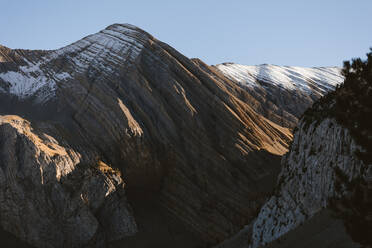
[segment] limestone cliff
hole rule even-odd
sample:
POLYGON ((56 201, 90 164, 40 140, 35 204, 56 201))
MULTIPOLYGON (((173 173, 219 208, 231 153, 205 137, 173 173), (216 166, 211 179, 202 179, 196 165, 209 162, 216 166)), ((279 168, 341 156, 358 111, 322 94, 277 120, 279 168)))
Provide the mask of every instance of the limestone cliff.
POLYGON ((253 226, 252 243, 252 247, 258 247, 266 244, 278 238, 289 231, 297 227, 305 221, 324 208, 329 207, 331 200, 341 198, 347 194, 347 188, 338 185, 339 176, 343 175, 348 182, 355 180, 367 179, 372 174, 372 164, 366 165, 355 155, 357 151, 364 149, 357 145, 348 130, 338 124, 335 120, 329 119, 325 119, 319 123, 314 122, 309 125, 304 121, 300 122, 299 128, 295 135, 291 150, 282 160, 283 169, 278 178, 278 187, 277 191, 263 207, 260 212, 253 226))

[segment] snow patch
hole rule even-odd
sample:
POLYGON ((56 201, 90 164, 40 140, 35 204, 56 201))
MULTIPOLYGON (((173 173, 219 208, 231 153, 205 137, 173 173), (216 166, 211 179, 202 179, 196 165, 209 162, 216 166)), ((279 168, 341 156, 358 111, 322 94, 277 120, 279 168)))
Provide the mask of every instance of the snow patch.
POLYGON ((5 82, 9 83, 8 93, 15 95, 22 99, 32 96, 41 89, 44 89, 44 94, 38 96, 38 101, 43 102, 49 99, 54 95, 56 87, 56 80, 65 80, 71 77, 68 73, 58 73, 50 75, 46 75, 40 68, 41 63, 35 64, 28 62, 28 66, 21 66, 18 71, 9 71, 5 73, 0 74, 0 78, 5 82))

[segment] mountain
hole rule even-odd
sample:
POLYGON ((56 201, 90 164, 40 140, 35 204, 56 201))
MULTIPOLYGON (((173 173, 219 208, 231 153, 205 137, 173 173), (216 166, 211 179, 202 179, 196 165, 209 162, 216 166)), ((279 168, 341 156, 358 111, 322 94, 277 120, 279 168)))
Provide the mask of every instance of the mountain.
POLYGON ((144 241, 164 247, 193 247, 221 242, 252 221, 275 187, 275 180, 280 170, 280 157, 288 151, 292 136, 291 130, 300 113, 316 99, 336 85, 340 79, 337 69, 325 69, 323 77, 330 77, 324 85, 312 76, 309 85, 318 89, 306 92, 302 79, 295 78, 301 90, 285 89, 281 85, 284 81, 266 81, 257 75, 257 80, 267 84, 252 89, 223 72, 220 66, 209 66, 197 59, 188 59, 171 47, 138 28, 127 24, 115 24, 59 50, 33 51, 0 47, 0 201, 0 224, 3 229, 36 247, 91 247, 118 246, 147 247, 144 241), (292 101, 306 98, 298 108, 287 106, 286 98, 293 93, 297 94, 292 101), (263 99, 270 94, 275 95, 268 102, 263 99))
POLYGON ((227 77, 235 82, 249 93, 257 101, 251 101, 252 106, 256 106, 256 110, 264 116, 279 125, 290 128, 294 128, 297 124, 299 118, 312 103, 327 93, 334 90, 336 86, 343 82, 344 79, 338 67, 316 67, 312 68, 285 66, 267 65, 249 66, 231 63, 224 63, 214 66, 219 70, 227 77))
MULTIPOLYGON (((111 197, 105 193, 103 198, 89 190, 76 200, 74 211, 70 213, 71 193, 84 192, 84 187, 76 182, 82 183, 91 190, 89 183, 93 178, 79 176, 79 172, 91 167, 99 174, 102 162, 106 171, 119 170, 122 174, 118 181, 125 185, 125 193, 134 200, 128 199, 135 212, 144 205, 160 205, 205 241, 212 243, 222 240, 236 231, 252 218, 265 199, 265 195, 272 190, 273 181, 279 169, 279 156, 286 152, 291 136, 289 130, 276 125, 258 114, 248 105, 228 92, 225 87, 240 90, 233 82, 217 80, 195 63, 142 30, 130 25, 115 24, 100 32, 92 35, 61 49, 50 51, 13 50, 2 47, 0 82, 2 88, 0 110, 4 132, 3 137, 14 136, 24 137, 23 130, 28 130, 29 135, 22 144, 16 137, 13 145, 3 142, 1 164, 13 164, 12 173, 4 173, 4 189, 13 186, 19 190, 21 195, 33 188, 34 198, 24 198, 24 203, 37 209, 23 209, 23 215, 37 217, 42 211, 47 222, 39 221, 39 228, 32 228, 31 220, 16 217, 18 209, 12 207, 17 200, 14 195, 1 192, 5 202, 1 205, 10 210, 1 221, 2 228, 36 246, 60 246, 70 240, 75 230, 63 227, 67 215, 72 217, 72 225, 83 230, 88 223, 97 223, 79 240, 75 240, 77 246, 86 245, 103 240, 108 241, 124 237, 136 232, 136 225, 130 224, 135 216, 126 208, 127 217, 120 219, 128 229, 106 230, 98 211, 102 205, 90 206, 97 196, 103 205, 111 205, 111 197), (40 173, 46 165, 56 172, 46 174, 52 178, 45 179, 40 173), (73 220, 80 217, 79 211, 88 211, 90 217, 85 217, 77 224, 73 220), (149 194, 156 195, 148 202, 144 202, 141 197, 149 194), (58 185, 60 198, 55 198, 54 185, 58 185), (59 156, 53 152, 48 154, 48 149, 64 151, 59 156), (33 152, 24 159, 23 154, 28 148, 33 152), (33 172, 25 175, 22 168, 29 168, 33 172), (8 149, 14 150, 14 156, 6 156, 8 149), (43 201, 51 201, 55 203, 44 205, 43 201), (13 179, 19 182, 18 186, 12 184, 13 179), (44 190, 46 194, 36 194, 44 190)), ((117 185, 112 190, 122 197, 123 191, 117 185)))
POLYGON ((300 243, 302 247, 308 247, 315 242, 317 247, 361 247, 370 247, 372 243, 370 232, 372 225, 371 199, 372 191, 372 139, 371 120, 365 117, 371 114, 372 108, 371 96, 372 90, 372 52, 370 52, 366 61, 355 59, 352 64, 346 62, 343 71, 345 82, 334 91, 321 98, 303 115, 294 134, 294 139, 289 151, 282 159, 282 168, 275 191, 271 197, 264 205, 253 223, 242 230, 240 235, 223 247, 261 247, 269 243, 269 247, 291 247, 290 243, 300 243), (314 235, 326 239, 315 241, 316 237, 308 238, 315 222, 321 222, 329 227, 318 225, 318 229, 314 235), (344 225, 335 224, 335 218, 343 221, 344 225), (243 234, 246 239, 245 243, 241 242, 243 234), (239 241, 242 246, 235 246, 239 241), (284 242, 284 246, 279 245, 284 242))

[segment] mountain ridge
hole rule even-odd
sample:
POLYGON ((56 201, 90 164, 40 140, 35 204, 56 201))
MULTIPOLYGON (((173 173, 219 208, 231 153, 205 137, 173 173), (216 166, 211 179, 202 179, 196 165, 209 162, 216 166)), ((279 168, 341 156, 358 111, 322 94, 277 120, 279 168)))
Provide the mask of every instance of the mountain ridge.
POLYGON ((279 66, 266 64, 255 66, 249 66, 232 63, 227 63, 213 66, 219 70, 228 78, 235 82, 253 96, 256 101, 250 101, 252 105, 256 106, 257 111, 267 118, 284 127, 293 128, 297 125, 299 119, 306 109, 310 107, 312 103, 328 92, 334 90, 336 86, 343 82, 343 77, 339 68, 335 67, 324 68, 324 67, 315 68, 279 66))
MULTIPOLYGON (((0 74, 1 82, 0 115, 19 115, 37 127, 41 126, 47 135, 68 146, 81 156, 81 163, 75 166, 79 168, 85 164, 97 167, 97 158, 112 168, 120 170, 128 192, 142 191, 145 196, 149 191, 156 195, 153 199, 206 242, 215 243, 224 239, 249 220, 272 187, 271 179, 278 171, 279 155, 285 152, 291 139, 290 132, 260 116, 246 103, 235 97, 227 89, 242 91, 235 83, 206 71, 209 66, 191 61, 171 47, 136 30, 115 24, 95 35, 104 39, 97 41, 96 36, 90 36, 54 52, 22 51, 17 54, 22 60, 13 59, 12 64, 1 67, 0 74), (121 37, 111 39, 112 32, 121 37), (105 39, 106 33, 110 33, 110 39, 105 39), (23 68, 26 60, 31 63, 23 68)), ((46 240, 29 235, 25 240, 39 246, 46 240)), ((97 239, 93 232, 99 233, 102 226, 98 225, 82 243, 97 239)), ((47 230, 52 228, 36 230, 38 237, 48 236, 47 230)), ((7 226, 2 226, 19 237, 25 238, 7 226)), ((140 201, 129 203, 139 207, 140 201)))
MULTIPOLYGON (((261 100, 265 93, 251 91, 229 78, 216 68, 196 59, 190 60, 173 48, 134 26, 116 24, 63 48, 50 51, 3 50, 3 58, 9 61, 0 63, 0 116, 15 115, 29 122, 33 129, 58 143, 67 147, 80 156, 80 162, 70 166, 79 171, 88 166, 94 171, 106 170, 118 170, 126 187, 125 192, 118 190, 120 196, 135 195, 128 199, 128 210, 131 205, 141 208, 145 205, 158 204, 207 244, 215 244, 231 236, 246 224, 253 220, 258 210, 273 190, 279 170, 280 156, 287 152, 292 136, 290 129, 296 121, 296 115, 314 102, 311 97, 298 107, 299 111, 288 110, 288 114, 295 116, 288 123, 282 122, 287 116, 275 112, 281 105, 265 104, 261 100), (150 200, 136 199, 149 194, 154 196, 150 200)), ((103 224, 96 225, 78 245, 95 246, 121 238, 137 231, 134 224, 125 233, 116 222, 115 238, 102 232, 103 224)), ((22 224, 16 221, 11 225, 3 225, 6 220, 0 219, 1 226, 26 241, 38 246, 45 246, 46 242, 59 242, 44 239, 57 223, 51 218, 50 227, 37 229, 33 232, 17 233, 15 226, 22 224)), ((89 209, 95 219, 100 218, 88 202, 79 202, 78 209, 89 209)), ((121 221, 140 220, 134 213, 121 221)), ((113 204, 110 197, 103 197, 102 204, 113 204)), ((68 210, 48 206, 47 212, 68 210)), ((8 157, 0 153, 0 162, 9 161, 8 157)), ((32 148, 36 144, 31 141, 23 146, 32 148)), ((279 90, 278 99, 288 96, 279 90)), ((20 181, 24 175, 16 173, 15 178, 20 181)), ((28 178, 40 186, 31 173, 28 178)), ((10 183, 12 177, 6 178, 5 185, 10 183)), ((15 159, 10 162, 17 165, 21 162, 15 159)), ((82 181, 87 184, 91 178, 87 177, 82 181)), ((18 157, 21 150, 15 149, 18 157)), ((145 223, 136 223, 139 228, 145 223)), ((4 207, 11 203, 4 201, 4 207)), ((30 158, 30 162, 40 165, 30 158)))

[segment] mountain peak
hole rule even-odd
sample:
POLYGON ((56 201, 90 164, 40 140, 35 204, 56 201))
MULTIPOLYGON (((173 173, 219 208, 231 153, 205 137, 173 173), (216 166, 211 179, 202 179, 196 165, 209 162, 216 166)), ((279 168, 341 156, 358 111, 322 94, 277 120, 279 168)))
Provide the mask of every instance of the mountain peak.
POLYGON ((128 29, 144 32, 145 32, 144 30, 134 25, 127 23, 115 23, 110 25, 105 28, 107 30, 115 29, 119 28, 128 29))
MULTIPOLYGON (((133 64, 135 60, 149 41, 154 39, 152 36, 143 30, 131 24, 113 24, 94 34, 85 37, 65 47, 45 53, 40 53, 38 57, 33 54, 29 56, 22 62, 24 66, 19 67, 17 71, 7 71, 0 74, 0 80, 5 81, 6 89, 0 85, 0 91, 6 91, 22 98, 26 98, 34 95, 38 92, 44 92, 40 97, 42 102, 53 97, 57 82, 67 80, 74 76, 70 74, 86 72, 90 68, 95 68, 99 71, 106 71, 113 74, 113 64, 117 69, 119 65, 128 66, 133 64), (51 64, 61 58, 69 62, 69 72, 57 73, 53 74, 44 72, 43 69, 47 64, 51 64)), ((11 61, 8 55, 12 50, 4 47, 0 47, 0 62, 11 61)))
POLYGON ((57 56, 64 54, 79 53, 80 61, 79 65, 85 65, 86 66, 94 60, 100 61, 109 58, 118 62, 125 62, 132 61, 139 55, 145 44, 154 39, 150 34, 135 26, 130 24, 112 24, 99 32, 85 37, 82 39, 72 44, 55 51, 57 56))
POLYGON ((113 31, 118 32, 124 35, 138 34, 142 34, 142 35, 147 37, 148 38, 154 38, 149 33, 142 29, 134 25, 126 23, 123 24, 119 23, 115 23, 113 24, 108 26, 103 30, 101 32, 105 33, 105 31, 109 30, 113 31))

